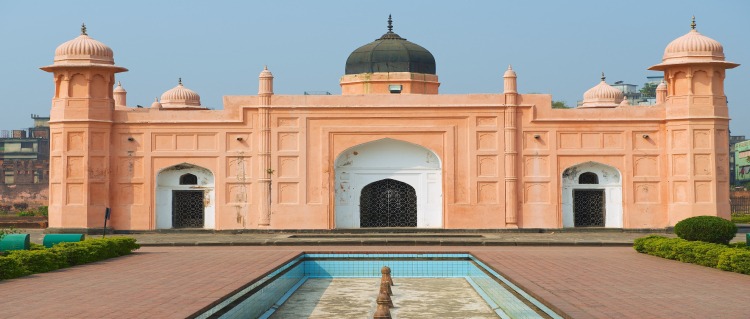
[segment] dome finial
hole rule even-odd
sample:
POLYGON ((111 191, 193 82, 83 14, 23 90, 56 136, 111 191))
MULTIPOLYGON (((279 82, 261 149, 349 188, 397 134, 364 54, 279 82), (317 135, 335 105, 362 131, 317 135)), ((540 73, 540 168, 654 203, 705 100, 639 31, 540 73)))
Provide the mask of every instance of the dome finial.
POLYGON ((603 81, 605 81, 606 78, 604 72, 602 72, 601 79, 603 81))
POLYGON ((389 14, 388 23, 388 33, 393 33, 392 19, 391 14, 389 14))
POLYGON ((692 30, 695 30, 696 28, 695 17, 693 14, 692 19, 691 25, 690 25, 692 30))
POLYGON ((183 85, 181 79, 181 77, 179 77, 178 80, 178 85, 183 85))
POLYGON ((82 23, 81 30, 81 35, 87 35, 87 31, 86 33, 87 27, 86 29, 85 23, 82 23))

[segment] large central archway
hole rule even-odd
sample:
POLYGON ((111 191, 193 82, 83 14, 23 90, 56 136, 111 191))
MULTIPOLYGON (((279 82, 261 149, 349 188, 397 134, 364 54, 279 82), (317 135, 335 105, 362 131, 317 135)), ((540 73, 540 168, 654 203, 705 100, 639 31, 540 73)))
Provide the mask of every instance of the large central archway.
POLYGON ((336 228, 387 227, 405 227, 438 228, 443 226, 442 205, 442 181, 441 164, 437 155, 429 149, 410 143, 387 138, 362 144, 346 150, 339 155, 334 163, 335 175, 335 216, 336 228), (412 214, 411 208, 415 210, 415 222, 403 223, 395 220, 412 214), (380 204, 382 208, 373 208, 380 204), (413 196, 408 194, 413 189, 413 196), (396 218, 390 223, 389 218, 396 218), (363 218, 367 221, 363 226, 363 218))

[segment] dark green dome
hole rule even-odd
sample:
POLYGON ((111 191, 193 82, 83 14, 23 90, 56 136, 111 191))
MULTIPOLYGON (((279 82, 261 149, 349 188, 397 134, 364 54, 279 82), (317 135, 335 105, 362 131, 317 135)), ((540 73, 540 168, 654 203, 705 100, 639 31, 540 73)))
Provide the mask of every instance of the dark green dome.
POLYGON ((392 21, 389 15, 388 32, 375 41, 360 47, 351 53, 346 61, 345 74, 353 74, 383 72, 410 72, 428 74, 436 74, 436 67, 435 60, 432 54, 426 49, 401 37, 392 31, 392 21))

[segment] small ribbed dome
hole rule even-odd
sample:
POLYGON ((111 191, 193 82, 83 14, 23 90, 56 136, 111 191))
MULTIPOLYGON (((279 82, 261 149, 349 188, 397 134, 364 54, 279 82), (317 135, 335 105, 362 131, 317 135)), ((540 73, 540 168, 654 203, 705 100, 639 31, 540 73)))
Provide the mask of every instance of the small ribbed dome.
POLYGON ((118 80, 118 84, 117 87, 112 91, 115 92, 122 92, 126 93, 126 91, 122 86, 120 82, 118 80))
POLYGON ((157 98, 156 97, 154 101, 151 105, 151 108, 155 108, 158 109, 162 108, 162 104, 159 102, 157 98))
POLYGON ((605 81, 604 73, 602 74, 602 79, 600 83, 585 92, 583 103, 579 108, 598 107, 617 107, 622 101, 624 97, 623 92, 609 85, 605 81))
POLYGON ((434 56, 426 49, 401 37, 397 34, 393 32, 392 20, 389 14, 388 25, 388 32, 375 41, 360 47, 351 53, 346 61, 345 74, 354 74, 384 72, 409 72, 427 74, 436 74, 436 66, 434 56))
POLYGON ((511 65, 509 65, 507 70, 505 72, 503 77, 505 78, 510 77, 517 77, 517 76, 514 70, 513 70, 511 65))
POLYGON ((691 24, 691 30, 686 34, 670 42, 665 49, 661 64, 648 68, 651 70, 663 70, 671 65, 691 63, 703 63, 722 64, 729 68, 737 67, 739 64, 725 61, 725 56, 723 50, 723 46, 717 41, 701 34, 696 30, 695 17, 691 24))
POLYGON ((82 63, 105 64, 114 65, 113 53, 112 49, 104 44, 90 37, 86 33, 86 28, 83 24, 81 30, 81 35, 74 39, 66 42, 56 48, 54 60, 54 64, 69 63, 82 63))
POLYGON ((663 79, 656 88, 657 91, 666 91, 667 89, 667 85, 665 81, 663 79))
POLYGON ((160 99, 162 106, 166 108, 173 107, 201 107, 200 96, 196 92, 184 87, 180 79, 177 86, 163 93, 160 99))
POLYGON ((668 44, 664 52, 663 61, 676 58, 695 57, 700 57, 714 60, 723 61, 725 57, 723 51, 723 47, 719 42, 701 34, 697 30, 693 29, 691 31, 668 44))

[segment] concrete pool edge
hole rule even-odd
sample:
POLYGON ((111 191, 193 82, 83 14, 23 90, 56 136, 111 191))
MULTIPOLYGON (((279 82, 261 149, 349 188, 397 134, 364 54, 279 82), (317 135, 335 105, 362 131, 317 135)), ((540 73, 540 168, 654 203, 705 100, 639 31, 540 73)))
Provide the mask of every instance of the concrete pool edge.
MULTIPOLYGON (((347 251, 304 251, 286 260, 279 261, 279 265, 248 283, 192 314, 189 318, 214 318, 237 317, 238 309, 247 309, 249 304, 256 309, 260 307, 265 310, 253 315, 254 318, 268 318, 309 278, 373 278, 372 263, 406 263, 407 272, 395 277, 408 278, 463 278, 501 318, 509 318, 526 317, 523 313, 511 309, 515 314, 509 317, 499 304, 508 303, 524 304, 530 310, 551 318, 570 318, 565 312, 529 291, 489 265, 480 258, 469 252, 461 251, 428 252, 422 251, 377 252, 353 250, 347 251), (257 304, 257 296, 269 294, 267 290, 265 294, 260 290, 270 285, 277 285, 271 288, 272 301, 268 303, 268 298, 263 298, 265 303, 257 304), (351 274, 352 263, 364 264, 369 262, 365 272, 351 274), (466 264, 460 271, 444 265, 439 262, 457 262, 466 264), (431 268, 408 272, 408 268, 418 263, 425 263, 431 268), (498 302, 498 291, 504 291, 514 296, 510 301, 504 296, 504 302, 498 302), (283 289, 280 293, 277 281, 287 281, 283 289), (289 278, 284 278, 288 272, 295 272, 292 284, 289 278), (315 267, 324 262, 323 271, 315 273, 315 267), (471 278, 482 278, 479 283, 471 278), (466 275, 459 274, 466 271, 466 275)), ((239 310, 239 313, 246 313, 246 310, 239 310)), ((379 277, 379 268, 376 275, 379 277)))

